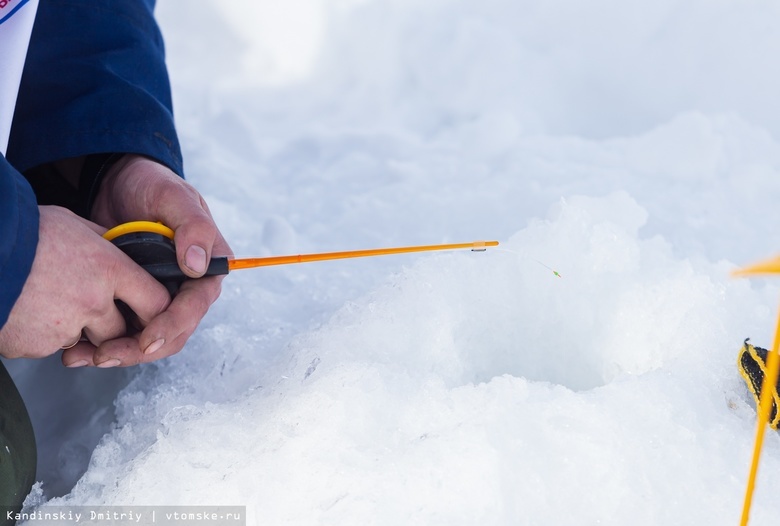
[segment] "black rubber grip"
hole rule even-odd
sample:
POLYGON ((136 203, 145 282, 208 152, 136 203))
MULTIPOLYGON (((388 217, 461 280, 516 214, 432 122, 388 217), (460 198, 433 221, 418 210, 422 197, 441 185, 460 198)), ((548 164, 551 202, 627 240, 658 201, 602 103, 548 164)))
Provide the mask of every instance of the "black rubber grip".
MULTIPOLYGON (((112 241, 115 245, 166 287, 173 297, 184 280, 193 279, 183 273, 178 264, 174 242, 164 235, 150 232, 135 232, 119 236, 112 241)), ((216 257, 211 260, 204 276, 227 275, 229 270, 227 257, 216 257)))

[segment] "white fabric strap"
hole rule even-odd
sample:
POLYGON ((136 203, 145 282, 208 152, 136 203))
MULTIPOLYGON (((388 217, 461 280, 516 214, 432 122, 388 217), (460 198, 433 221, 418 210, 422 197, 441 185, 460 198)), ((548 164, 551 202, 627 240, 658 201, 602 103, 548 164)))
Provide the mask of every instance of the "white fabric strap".
POLYGON ((5 155, 7 148, 12 120, 21 78, 36 12, 38 5, 38 0, 0 0, 0 153, 5 155))

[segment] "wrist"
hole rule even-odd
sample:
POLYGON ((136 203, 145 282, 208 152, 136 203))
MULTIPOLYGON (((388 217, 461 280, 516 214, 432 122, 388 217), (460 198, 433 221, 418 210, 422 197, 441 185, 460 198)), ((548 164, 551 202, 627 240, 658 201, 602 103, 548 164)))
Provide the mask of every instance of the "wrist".
POLYGON ((124 153, 100 153, 86 156, 82 165, 79 183, 79 192, 84 209, 82 211, 84 217, 89 218, 96 217, 95 208, 103 186, 104 180, 114 171, 113 168, 118 165, 124 156, 124 153))

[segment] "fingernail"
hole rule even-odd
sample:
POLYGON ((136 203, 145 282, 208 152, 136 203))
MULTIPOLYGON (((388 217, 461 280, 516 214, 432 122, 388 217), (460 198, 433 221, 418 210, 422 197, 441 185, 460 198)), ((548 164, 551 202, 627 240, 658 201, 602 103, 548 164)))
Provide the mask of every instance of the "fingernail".
POLYGON ((121 362, 117 359, 110 359, 95 365, 100 368, 109 368, 118 366, 121 362))
POLYGON ((68 368, 73 368, 82 367, 88 365, 88 362, 85 360, 80 360, 78 361, 77 361, 67 365, 68 368))
POLYGON ((158 339, 150 344, 144 351, 144 354, 150 355, 158 351, 165 343, 165 339, 158 339))
POLYGON ((206 252, 202 247, 195 245, 191 245, 187 250, 185 254, 185 265, 193 271, 199 273, 205 272, 207 267, 207 257, 206 252))

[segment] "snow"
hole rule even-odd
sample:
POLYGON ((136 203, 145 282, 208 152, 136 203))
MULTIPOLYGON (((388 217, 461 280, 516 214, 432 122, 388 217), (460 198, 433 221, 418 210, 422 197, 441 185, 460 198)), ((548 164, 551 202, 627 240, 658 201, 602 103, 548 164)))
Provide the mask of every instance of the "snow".
MULTIPOLYGON (((780 289, 776 280, 734 280, 731 269, 775 254, 780 246, 780 134, 778 6, 766 1, 542 2, 425 0, 295 0, 283 8, 269 0, 220 2, 160 0, 157 11, 166 38, 176 111, 189 179, 201 190, 236 253, 249 256, 498 239, 498 249, 340 261, 236 272, 226 279, 222 296, 182 353, 164 361, 127 370, 65 370, 57 359, 9 363, 31 408, 42 453, 35 499, 48 505, 246 505, 250 524, 737 524, 755 432, 755 410, 734 364, 743 339, 770 346, 780 289)), ((780 439, 768 434, 751 518, 756 525, 776 520, 780 508, 780 439)))

